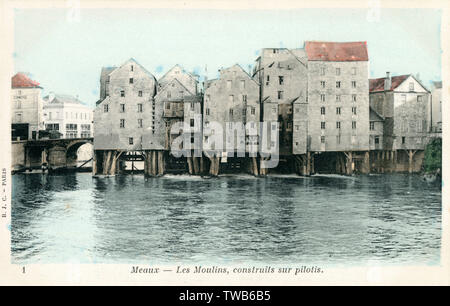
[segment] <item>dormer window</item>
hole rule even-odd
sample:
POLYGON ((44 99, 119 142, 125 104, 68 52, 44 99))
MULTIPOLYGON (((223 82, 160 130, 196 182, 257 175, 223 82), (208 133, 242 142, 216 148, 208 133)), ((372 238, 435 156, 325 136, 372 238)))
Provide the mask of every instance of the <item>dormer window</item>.
POLYGON ((414 84, 415 83, 411 82, 409 84, 409 91, 414 91, 414 84))

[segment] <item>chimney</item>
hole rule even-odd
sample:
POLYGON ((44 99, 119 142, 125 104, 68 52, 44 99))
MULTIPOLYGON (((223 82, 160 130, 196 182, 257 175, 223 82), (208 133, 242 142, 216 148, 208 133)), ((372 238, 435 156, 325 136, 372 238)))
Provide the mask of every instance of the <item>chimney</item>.
POLYGON ((391 79, 390 72, 386 72, 386 76, 384 84, 384 90, 390 90, 392 85, 392 81, 391 79))

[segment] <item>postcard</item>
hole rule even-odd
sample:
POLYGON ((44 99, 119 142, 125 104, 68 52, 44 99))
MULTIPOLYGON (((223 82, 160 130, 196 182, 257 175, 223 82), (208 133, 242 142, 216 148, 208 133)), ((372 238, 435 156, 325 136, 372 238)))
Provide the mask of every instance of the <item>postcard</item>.
POLYGON ((410 1, 408 8, 395 1, 230 1, 5 1, 1 2, 2 21, 1 127, 0 280, 1 285, 118 285, 419 285, 449 285, 449 262, 448 161, 444 138, 448 130, 449 96, 449 6, 447 1, 410 1))

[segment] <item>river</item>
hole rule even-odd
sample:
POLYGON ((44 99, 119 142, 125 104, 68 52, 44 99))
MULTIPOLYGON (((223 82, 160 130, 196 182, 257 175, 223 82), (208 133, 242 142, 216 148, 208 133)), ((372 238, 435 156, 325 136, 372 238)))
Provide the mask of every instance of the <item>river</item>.
POLYGON ((232 175, 209 179, 184 175, 168 175, 157 178, 145 178, 141 175, 127 175, 105 178, 93 178, 88 172, 63 175, 39 174, 17 174, 13 176, 12 222, 12 262, 17 264, 34 263, 116 263, 185 264, 194 263, 217 264, 267 263, 276 264, 317 264, 329 266, 352 265, 401 265, 410 264, 435 265, 440 263, 441 225, 441 186, 427 184, 417 175, 392 174, 355 176, 319 175, 309 177, 287 176, 273 176, 258 178, 246 175, 232 175))

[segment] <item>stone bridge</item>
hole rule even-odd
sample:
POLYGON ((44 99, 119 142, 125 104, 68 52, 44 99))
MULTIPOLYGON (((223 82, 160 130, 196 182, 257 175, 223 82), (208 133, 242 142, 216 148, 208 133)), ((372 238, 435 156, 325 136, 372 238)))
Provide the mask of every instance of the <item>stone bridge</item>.
POLYGON ((26 169, 40 168, 44 165, 48 167, 48 169, 53 170, 68 168, 77 168, 77 150, 83 145, 88 143, 93 144, 93 138, 69 138, 67 139, 47 139, 33 140, 13 142, 12 146, 13 162, 13 170, 26 169))

